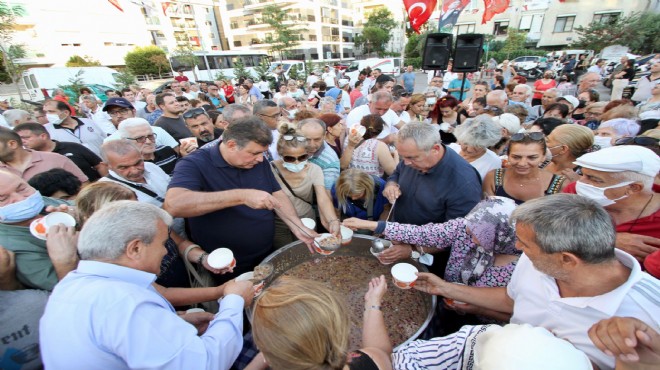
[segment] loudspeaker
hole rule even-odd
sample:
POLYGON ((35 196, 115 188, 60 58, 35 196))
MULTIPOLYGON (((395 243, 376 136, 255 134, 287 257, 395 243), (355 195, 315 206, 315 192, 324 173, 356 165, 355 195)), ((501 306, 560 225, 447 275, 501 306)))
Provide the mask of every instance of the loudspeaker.
POLYGON ((422 69, 427 70, 446 70, 452 52, 453 36, 454 35, 446 33, 435 33, 433 34, 429 34, 426 39, 424 48, 422 64, 422 69))
POLYGON ((479 70, 481 56, 483 51, 483 47, 484 35, 480 34, 459 34, 457 37, 453 60, 452 72, 473 72, 479 70))

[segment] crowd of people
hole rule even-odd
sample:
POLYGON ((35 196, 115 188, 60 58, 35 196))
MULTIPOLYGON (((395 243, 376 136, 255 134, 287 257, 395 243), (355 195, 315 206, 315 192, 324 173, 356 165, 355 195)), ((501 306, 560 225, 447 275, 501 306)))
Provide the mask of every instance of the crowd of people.
POLYGON ((587 70, 571 93, 548 71, 531 86, 520 80, 506 60, 490 82, 450 71, 433 73, 426 87, 419 89, 411 65, 399 80, 376 69, 361 71, 356 82, 335 74, 329 66, 304 81, 279 79, 274 90, 251 79, 190 82, 182 73, 158 94, 140 87, 108 91, 105 103, 84 87, 76 103, 60 92, 31 113, 0 105, 9 127, 0 127, 0 316, 3 326, 0 367, 64 369, 485 369, 653 369, 660 363, 660 172, 660 62, 654 62, 642 92, 634 98, 602 102, 595 88, 602 76, 587 70), (424 337, 393 349, 382 314, 389 289, 393 289, 385 276, 373 276, 366 293, 361 350, 349 348, 349 330, 353 324, 343 297, 319 282, 280 277, 255 298, 252 283, 234 278, 251 271, 276 250, 299 240, 314 254, 314 238, 324 231, 341 238, 341 226, 390 240, 393 244, 376 257, 383 265, 413 259, 429 267, 419 274, 414 289, 442 298, 424 337), (51 211, 73 214, 77 226, 51 225, 45 237, 36 237, 33 224, 51 211), (221 247, 232 250, 236 266, 219 269, 209 265, 209 254, 221 247), (190 269, 209 275, 210 283, 199 288, 190 278, 190 269), (214 312, 188 312, 188 307, 217 301, 214 312), (252 325, 245 321, 243 309, 252 305, 252 325), (307 227, 300 218, 316 219, 317 230, 307 227))

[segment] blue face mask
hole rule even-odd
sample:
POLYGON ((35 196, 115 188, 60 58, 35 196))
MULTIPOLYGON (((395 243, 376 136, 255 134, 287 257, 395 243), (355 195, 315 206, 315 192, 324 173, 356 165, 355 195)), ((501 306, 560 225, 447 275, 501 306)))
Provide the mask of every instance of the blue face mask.
POLYGON ((283 165, 285 169, 292 172, 297 173, 303 170, 307 163, 307 160, 297 163, 293 163, 283 162, 283 165))
POLYGON ((1 207, 0 208, 0 223, 16 223, 31 219, 39 214, 44 207, 43 199, 39 191, 36 192, 25 199, 21 201, 1 207))

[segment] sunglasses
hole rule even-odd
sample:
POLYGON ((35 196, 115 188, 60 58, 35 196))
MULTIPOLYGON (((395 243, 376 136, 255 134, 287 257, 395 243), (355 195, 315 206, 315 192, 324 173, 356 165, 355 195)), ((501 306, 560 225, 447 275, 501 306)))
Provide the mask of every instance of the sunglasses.
POLYGON ((408 92, 402 91, 404 92, 400 92, 396 94, 399 97, 410 97, 412 94, 408 92))
POLYGON ((636 145, 648 147, 658 147, 658 140, 651 137, 638 136, 636 137, 627 137, 621 138, 615 141, 615 145, 636 145))
POLYGON ((307 140, 306 137, 302 136, 292 135, 284 135, 282 136, 283 140, 288 141, 296 140, 299 142, 304 142, 307 140))
POLYGON ((545 137, 543 133, 541 132, 532 132, 530 133, 517 133, 511 136, 510 141, 515 142, 519 142, 524 140, 528 138, 534 141, 544 141, 545 137))
POLYGON ((290 163, 298 162, 302 162, 308 159, 309 158, 309 154, 305 154, 298 157, 290 156, 282 156, 282 160, 285 162, 290 163))
POLYGON ((206 115, 206 112, 202 107, 198 108, 191 109, 183 113, 183 118, 186 119, 194 118, 201 115, 206 115))
POLYGON ((155 140, 157 136, 154 132, 153 134, 142 136, 134 138, 127 138, 125 139, 136 141, 137 143, 144 144, 148 138, 150 141, 155 143, 155 140))

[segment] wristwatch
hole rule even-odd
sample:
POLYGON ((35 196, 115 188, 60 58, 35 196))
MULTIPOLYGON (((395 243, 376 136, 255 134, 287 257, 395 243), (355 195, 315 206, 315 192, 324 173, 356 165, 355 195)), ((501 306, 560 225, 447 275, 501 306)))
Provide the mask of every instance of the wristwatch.
POLYGON ((419 252, 413 249, 411 252, 411 256, 409 256, 413 259, 419 259, 421 255, 419 252))

